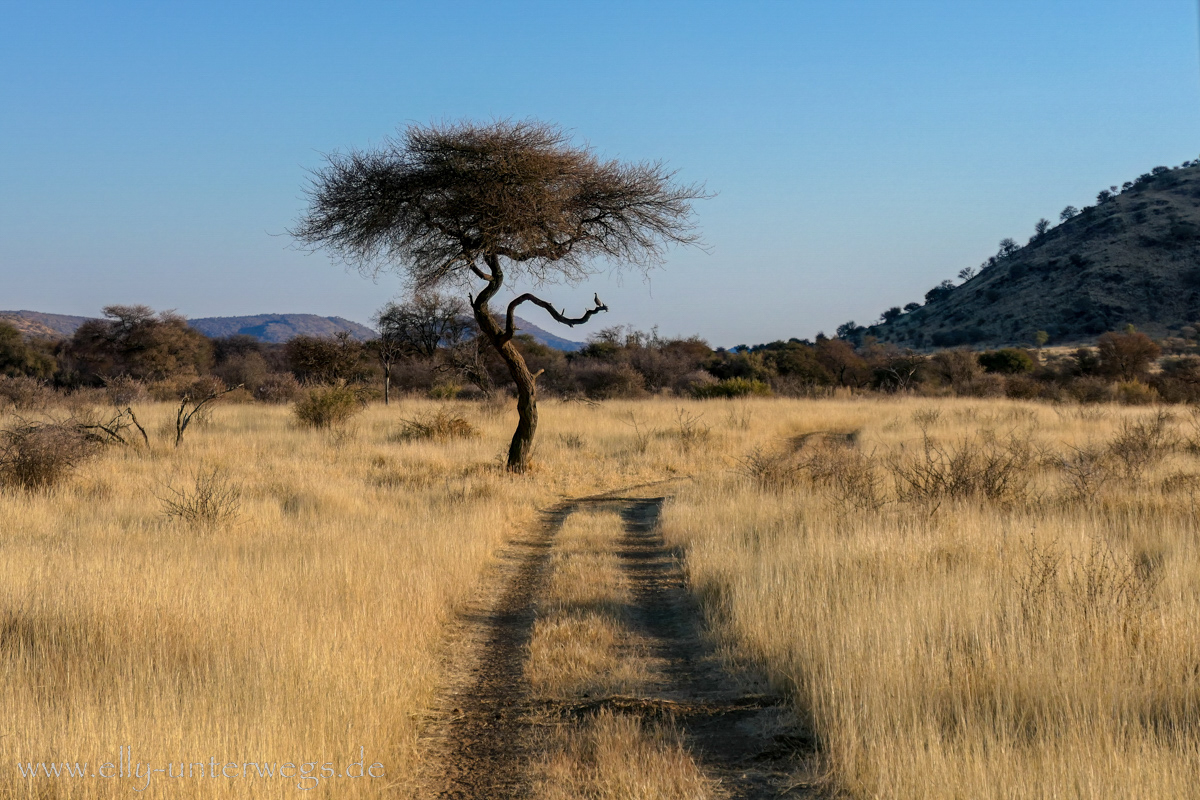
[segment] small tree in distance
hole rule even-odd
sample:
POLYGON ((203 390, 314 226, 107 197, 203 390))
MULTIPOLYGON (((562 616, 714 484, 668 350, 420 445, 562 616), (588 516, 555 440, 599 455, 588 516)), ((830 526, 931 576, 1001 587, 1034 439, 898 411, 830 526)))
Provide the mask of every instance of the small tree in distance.
POLYGON ((376 313, 374 320, 379 337, 371 345, 383 369, 384 377, 384 403, 389 405, 392 366, 402 358, 416 356, 433 358, 440 347, 454 348, 468 335, 471 326, 466 304, 457 298, 442 295, 436 292, 417 294, 410 301, 400 304, 389 302, 376 313))
POLYGON ((1080 213, 1078 209, 1071 205, 1067 205, 1060 213, 1059 218, 1062 223, 1076 216, 1080 213))
POLYGON ((503 319, 494 315, 490 305, 508 280, 526 280, 536 286, 556 282, 577 283, 598 272, 597 259, 647 270, 661 262, 667 245, 697 243, 691 223, 691 201, 706 196, 700 187, 674 185, 672 174, 659 163, 626 164, 598 159, 588 148, 572 144, 561 127, 537 121, 499 121, 486 124, 469 122, 410 127, 375 150, 331 155, 326 168, 316 173, 309 191, 310 209, 291 233, 312 248, 325 248, 370 276, 388 268, 405 276, 416 294, 450 286, 466 292, 477 326, 506 365, 516 385, 519 422, 508 451, 507 469, 521 474, 527 470, 537 425, 536 380, 514 342, 516 309, 525 302, 540 306, 559 322, 573 327, 608 309, 596 295, 593 307, 572 318, 533 293, 523 293, 508 302, 503 319))

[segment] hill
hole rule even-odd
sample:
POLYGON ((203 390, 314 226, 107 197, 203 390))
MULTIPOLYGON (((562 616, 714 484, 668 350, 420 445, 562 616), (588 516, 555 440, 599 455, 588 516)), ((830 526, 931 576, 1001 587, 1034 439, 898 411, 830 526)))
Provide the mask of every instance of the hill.
MULTIPOLYGON (((356 340, 365 341, 375 337, 375 332, 365 325, 336 316, 326 317, 310 314, 266 314, 245 316, 200 318, 188 320, 190 326, 212 339, 236 335, 248 335, 265 342, 281 343, 300 335, 330 337, 341 331, 348 331, 356 340)), ((28 336, 55 338, 69 337, 89 317, 53 314, 22 310, 18 311, 0 311, 0 319, 8 322, 28 336)), ((517 317, 516 321, 518 329, 546 346, 563 351, 574 351, 583 348, 583 343, 565 339, 517 317)))
POLYGON ((354 339, 365 341, 375 337, 375 332, 367 326, 336 316, 326 317, 310 314, 265 314, 246 316, 198 318, 187 320, 190 326, 211 338, 221 338, 236 335, 246 335, 265 342, 282 343, 301 335, 321 337, 331 337, 342 331, 349 332, 354 339))
POLYGON ((1173 169, 1158 167, 1114 192, 1102 192, 1098 204, 1067 218, 1021 247, 1010 244, 961 285, 937 287, 926 295, 927 304, 862 331, 881 340, 914 347, 1033 343, 1036 331, 1046 331, 1054 343, 1078 342, 1129 324, 1159 337, 1200 321, 1200 164, 1198 160, 1173 169))
MULTIPOLYGON (((247 335, 266 342, 285 342, 298 335, 329 337, 341 331, 347 331, 357 340, 366 341, 376 337, 374 330, 362 324, 339 317, 324 317, 308 314, 272 314, 252 316, 199 318, 188 320, 191 326, 213 339, 234 335, 247 335)), ((516 321, 520 332, 528 334, 546 346, 559 350, 572 351, 580 349, 584 344, 554 335, 518 317, 516 321)))
POLYGON ((0 311, 0 320, 9 323, 27 336, 50 338, 62 338, 70 336, 89 317, 53 314, 23 310, 17 311, 0 311))

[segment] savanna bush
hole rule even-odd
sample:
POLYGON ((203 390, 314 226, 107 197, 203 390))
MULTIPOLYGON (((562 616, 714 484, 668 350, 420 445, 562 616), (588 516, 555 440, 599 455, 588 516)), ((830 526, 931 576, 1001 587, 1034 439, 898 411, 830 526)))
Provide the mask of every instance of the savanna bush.
POLYGON ((24 411, 40 409, 49 404, 55 397, 55 393, 42 381, 28 376, 8 376, 0 375, 0 411, 7 407, 17 411, 24 411))
POLYGON ((400 440, 427 440, 444 441, 457 438, 471 438, 479 436, 479 431, 466 419, 451 413, 443 407, 435 412, 404 420, 398 436, 400 440))
POLYGON ((48 489, 57 484, 98 449, 98 445, 89 439, 79 427, 69 423, 47 422, 21 422, 0 432, 0 483, 30 490, 48 489))
POLYGON ((1033 371, 1035 364, 1033 357, 1025 351, 1017 348, 1006 348, 998 350, 981 353, 978 357, 979 364, 989 373, 1011 374, 1021 374, 1033 371))
POLYGON ((236 519, 240 511, 242 491, 241 485, 233 481, 218 467, 198 469, 190 486, 179 489, 167 484, 165 495, 159 498, 165 517, 198 526, 211 526, 231 523, 236 519))
POLYGON ((301 394, 302 389, 295 377, 290 373, 277 372, 269 374, 262 378, 254 392, 255 399, 264 402, 274 404, 282 404, 292 402, 301 394))
POLYGON ((580 359, 575 370, 576 382, 587 397, 594 399, 636 398, 646 395, 644 377, 629 364, 605 362, 595 359, 580 359))
POLYGON ((694 386, 692 390, 693 396, 699 399, 728 398, 751 396, 767 396, 771 394, 770 386, 762 380, 739 377, 734 377, 709 384, 694 386))
POLYGON ((945 444, 924 433, 919 447, 903 448, 888 455, 886 464, 894 479, 898 496, 905 500, 934 505, 945 500, 984 499, 995 502, 1018 501, 1026 496, 1036 461, 1036 454, 1030 438, 1015 433, 1003 440, 990 435, 981 434, 964 438, 955 444, 945 444))
POLYGON ((363 410, 364 405, 357 390, 351 386, 343 384, 310 387, 297 401, 293 410, 298 422, 304 427, 325 429, 344 424, 363 410))
POLYGON ((1159 398, 1158 392, 1152 387, 1138 380, 1132 380, 1118 382, 1115 388, 1116 400, 1127 405, 1147 405, 1157 402, 1159 398))

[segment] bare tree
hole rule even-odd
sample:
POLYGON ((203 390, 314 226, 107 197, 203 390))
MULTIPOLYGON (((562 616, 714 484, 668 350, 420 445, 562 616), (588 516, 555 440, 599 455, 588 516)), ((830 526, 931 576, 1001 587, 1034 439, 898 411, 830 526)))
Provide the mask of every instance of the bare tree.
POLYGON ((400 304, 388 302, 376 315, 374 320, 379 337, 373 344, 374 352, 379 359, 384 372, 384 405, 389 403, 391 372, 394 363, 402 358, 416 356, 433 359, 440 348, 453 348, 463 341, 473 326, 465 303, 457 298, 445 296, 435 291, 416 295, 410 301, 400 304))
POLYGON ((452 285, 466 292, 479 331, 501 356, 517 386, 519 421, 508 452, 508 470, 526 471, 537 426, 536 380, 514 343, 516 309, 525 302, 540 306, 561 324, 575 326, 608 309, 598 298, 582 315, 572 318, 532 292, 511 299, 501 319, 494 315, 490 305, 509 278, 538 286, 551 282, 577 283, 599 272, 598 260, 647 270, 660 263, 669 244, 694 244, 698 238, 691 224, 691 201, 705 196, 701 187, 676 185, 673 174, 660 163, 627 164, 599 159, 589 148, 573 144, 561 127, 537 121, 468 122, 408 127, 398 139, 389 139, 377 149, 330 155, 326 168, 315 173, 309 192, 311 207, 292 232, 299 241, 313 248, 324 248, 369 275, 388 268, 406 276, 417 294, 452 285))
POLYGON ((379 337, 368 344, 380 363, 383 371, 384 387, 384 405, 390 405, 390 393, 391 377, 393 365, 407 354, 404 341, 398 334, 397 327, 392 320, 396 306, 392 303, 388 303, 376 313, 375 322, 379 337))

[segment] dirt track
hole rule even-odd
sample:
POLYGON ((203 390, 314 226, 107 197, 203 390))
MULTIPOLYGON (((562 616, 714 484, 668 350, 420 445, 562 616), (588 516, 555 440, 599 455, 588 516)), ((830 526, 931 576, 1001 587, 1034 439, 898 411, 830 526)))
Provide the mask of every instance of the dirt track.
POLYGON ((701 635, 699 612, 687 592, 677 556, 666 548, 657 528, 663 497, 598 497, 569 502, 546 514, 542 527, 532 537, 508 547, 494 605, 467 614, 463 622, 463 659, 472 663, 449 694, 435 731, 434 760, 441 773, 431 777, 429 793, 436 797, 487 800, 531 797, 528 769, 537 737, 530 735, 538 725, 577 725, 602 709, 646 718, 671 719, 685 735, 693 759, 703 773, 717 782, 721 796, 733 798, 809 797, 805 779, 813 748, 801 725, 778 697, 765 692, 753 676, 728 674, 701 635), (636 599, 632 618, 662 667, 654 692, 633 697, 621 696, 590 698, 585 702, 551 702, 532 696, 523 668, 556 534, 567 516, 580 508, 617 511, 626 525, 618 556, 636 599))

